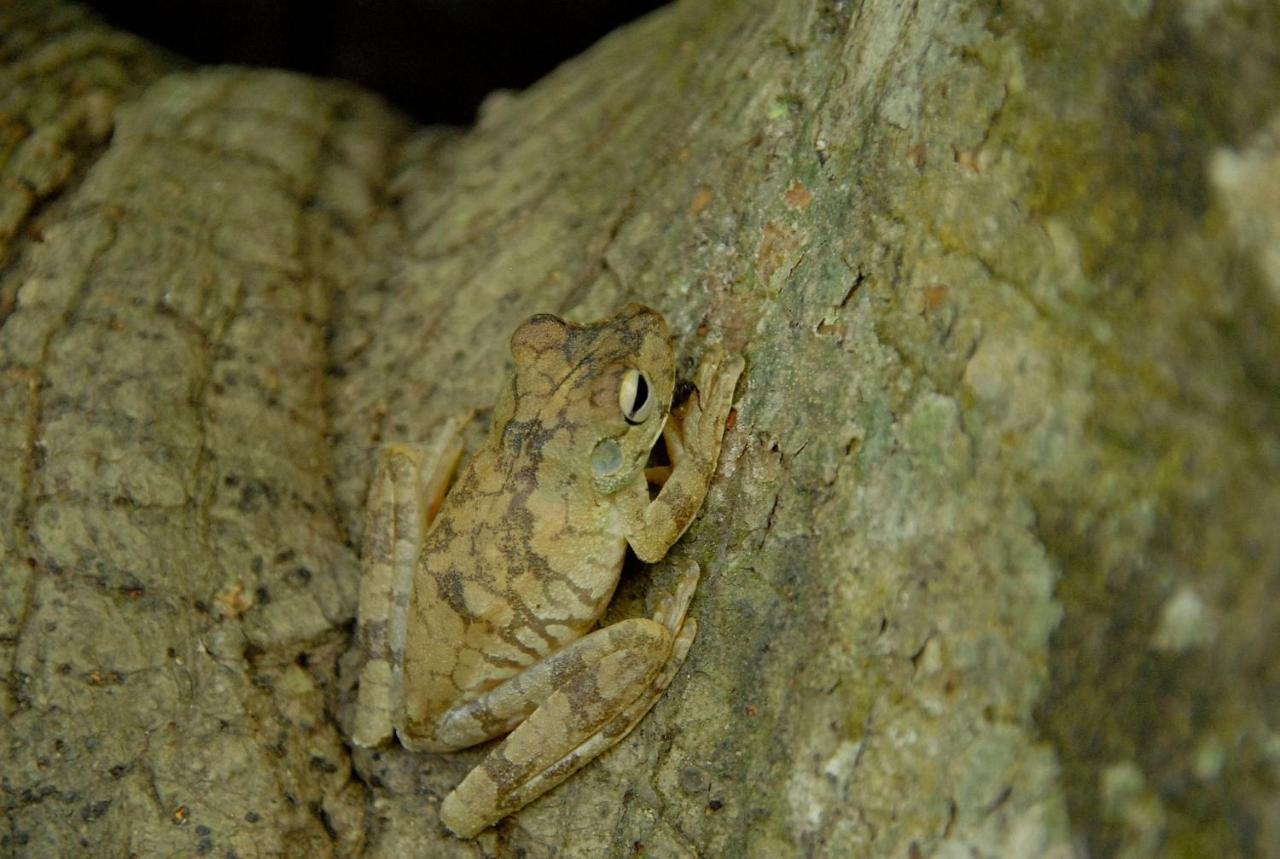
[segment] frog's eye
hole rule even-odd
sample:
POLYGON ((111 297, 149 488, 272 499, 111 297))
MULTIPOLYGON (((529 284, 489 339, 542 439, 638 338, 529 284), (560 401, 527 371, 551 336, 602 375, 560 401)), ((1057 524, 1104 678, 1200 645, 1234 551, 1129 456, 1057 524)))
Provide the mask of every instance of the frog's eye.
POLYGON ((628 369, 624 375, 619 390, 619 406, 628 424, 637 425, 647 420, 654 408, 654 399, 649 381, 644 373, 635 369, 628 369))

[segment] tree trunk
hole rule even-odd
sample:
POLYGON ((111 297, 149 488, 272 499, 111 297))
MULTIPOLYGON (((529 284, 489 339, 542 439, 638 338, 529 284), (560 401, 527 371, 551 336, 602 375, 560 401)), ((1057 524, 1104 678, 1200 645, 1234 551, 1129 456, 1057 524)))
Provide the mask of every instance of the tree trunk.
MULTIPOLYGON (((688 0, 623 29, 523 94, 492 96, 473 130, 418 129, 360 90, 289 74, 229 68, 194 69, 53 1, 0 5, 0 635, 4 855, 948 856, 1280 856, 1280 189, 1280 7, 1268 1, 1045 0, 979 4, 688 0), (489 406, 509 365, 508 333, 536 310, 596 319, 634 299, 663 310, 689 360, 718 337, 748 360, 719 474, 699 519, 672 555, 698 559, 706 574, 692 609, 701 631, 675 684, 629 738, 551 793, 469 844, 451 839, 436 820, 440 799, 484 753, 354 755, 348 745, 362 498, 379 442, 424 439, 447 416, 489 406)), ((628 567, 616 613, 637 613, 676 577, 669 563, 628 567)))

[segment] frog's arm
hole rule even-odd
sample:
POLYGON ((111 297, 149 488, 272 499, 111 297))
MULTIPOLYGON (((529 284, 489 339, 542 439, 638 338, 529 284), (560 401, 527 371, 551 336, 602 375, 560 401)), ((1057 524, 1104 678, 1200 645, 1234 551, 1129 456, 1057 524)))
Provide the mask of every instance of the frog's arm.
POLYGON ((689 526, 702 504, 715 470, 736 384, 745 364, 739 356, 727 357, 719 345, 710 348, 699 366, 696 381, 697 391, 670 415, 663 432, 672 466, 657 496, 650 502, 645 493, 630 496, 643 500, 627 511, 631 520, 627 539, 636 555, 646 563, 660 560, 689 526))

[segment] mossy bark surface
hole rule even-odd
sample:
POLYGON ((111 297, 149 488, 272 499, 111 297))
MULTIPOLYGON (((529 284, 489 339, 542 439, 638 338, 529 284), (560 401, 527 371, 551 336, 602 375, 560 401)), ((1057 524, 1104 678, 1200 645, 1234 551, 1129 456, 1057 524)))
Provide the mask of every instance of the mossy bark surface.
MULTIPOLYGON (((0 6, 0 667, 0 855, 1051 856, 1280 856, 1280 103, 1280 7, 1268 2, 687 2, 626 27, 523 94, 492 96, 472 130, 419 128, 356 88, 272 71, 191 67, 66 5, 25 1, 0 6), (702 563, 697 642, 673 687, 628 739, 560 787, 473 842, 451 840, 436 820, 440 799, 482 755, 353 754, 348 744, 362 499, 379 442, 424 439, 448 416, 489 407, 509 366, 508 335, 538 310, 592 320, 633 299, 664 311, 689 362, 716 339, 748 360, 718 476, 699 519, 673 553, 702 563)), ((670 563, 628 566, 615 615, 639 613, 676 575, 670 563)))

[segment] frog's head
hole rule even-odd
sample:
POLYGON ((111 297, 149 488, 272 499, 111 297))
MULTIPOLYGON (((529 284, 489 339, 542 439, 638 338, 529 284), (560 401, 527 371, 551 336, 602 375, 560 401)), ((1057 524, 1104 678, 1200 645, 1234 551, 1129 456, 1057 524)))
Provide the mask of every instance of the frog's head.
POLYGON ((675 382, 675 349, 667 324, 657 310, 631 303, 609 319, 587 325, 575 325, 546 314, 536 315, 517 328, 511 342, 515 366, 515 420, 535 420, 539 426, 540 453, 564 463, 569 468, 589 475, 598 492, 611 493, 625 485, 642 470, 668 416, 675 382))

